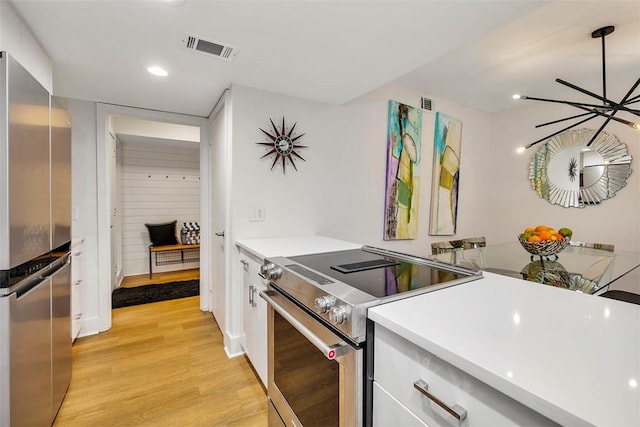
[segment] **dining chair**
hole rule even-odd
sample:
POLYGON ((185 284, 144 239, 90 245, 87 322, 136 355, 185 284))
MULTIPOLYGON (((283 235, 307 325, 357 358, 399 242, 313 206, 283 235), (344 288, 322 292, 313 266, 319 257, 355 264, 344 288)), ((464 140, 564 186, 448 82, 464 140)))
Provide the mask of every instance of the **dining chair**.
POLYGON ((640 305, 640 294, 635 293, 621 290, 609 290, 600 295, 603 297, 613 299, 626 302, 640 305))
POLYGON ((612 244, 594 243, 577 241, 571 240, 569 244, 571 246, 579 247, 583 247, 597 249, 613 252, 614 250, 615 245, 612 244))
POLYGON ((609 285, 608 290, 600 295, 603 297, 619 300, 640 305, 640 267, 636 267, 636 268, 614 281, 609 285))
POLYGON ((477 248, 486 246, 486 237, 473 237, 471 238, 465 238, 461 239, 437 242, 431 243, 432 255, 434 255, 459 250, 477 248))

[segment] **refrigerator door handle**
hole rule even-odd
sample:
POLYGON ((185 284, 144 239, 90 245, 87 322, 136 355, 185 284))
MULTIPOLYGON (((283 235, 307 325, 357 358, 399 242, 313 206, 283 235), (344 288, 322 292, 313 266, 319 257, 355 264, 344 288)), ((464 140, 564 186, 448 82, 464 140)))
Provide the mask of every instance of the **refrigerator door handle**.
POLYGON ((22 298, 26 297, 41 284, 47 280, 47 277, 40 275, 26 281, 25 281, 24 285, 15 291, 15 295, 17 300, 21 300, 22 298))
POLYGON ((59 270, 70 262, 70 253, 68 253, 58 259, 50 265, 48 269, 47 270, 43 272, 42 277, 49 277, 53 275, 59 270))

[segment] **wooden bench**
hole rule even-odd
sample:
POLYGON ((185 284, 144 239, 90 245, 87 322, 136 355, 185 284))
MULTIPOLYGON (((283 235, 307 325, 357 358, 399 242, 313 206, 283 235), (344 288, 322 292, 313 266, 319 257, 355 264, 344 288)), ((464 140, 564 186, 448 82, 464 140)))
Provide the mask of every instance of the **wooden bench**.
POLYGON ((182 244, 177 244, 175 245, 157 246, 149 245, 149 278, 152 278, 153 268, 153 254, 155 254, 155 265, 157 266, 199 261, 200 257, 199 244, 186 245, 182 244))

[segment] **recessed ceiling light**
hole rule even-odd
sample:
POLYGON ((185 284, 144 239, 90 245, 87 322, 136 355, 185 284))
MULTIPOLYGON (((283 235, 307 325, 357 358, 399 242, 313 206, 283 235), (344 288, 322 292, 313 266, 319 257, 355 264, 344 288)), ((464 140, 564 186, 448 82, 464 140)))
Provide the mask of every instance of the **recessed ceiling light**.
POLYGON ((151 66, 147 68, 147 70, 148 72, 154 75, 164 77, 168 75, 168 72, 164 69, 158 66, 151 66))

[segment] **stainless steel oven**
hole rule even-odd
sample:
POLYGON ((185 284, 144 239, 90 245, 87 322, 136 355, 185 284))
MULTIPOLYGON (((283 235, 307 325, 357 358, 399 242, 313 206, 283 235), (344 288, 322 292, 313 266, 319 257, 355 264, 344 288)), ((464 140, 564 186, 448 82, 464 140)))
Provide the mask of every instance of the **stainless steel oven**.
POLYGON ((366 361, 372 356, 367 346, 367 309, 372 306, 482 278, 481 272, 467 269, 431 260, 365 246, 361 249, 307 255, 288 258, 280 257, 268 259, 261 268, 261 275, 269 280, 268 289, 260 294, 268 303, 268 376, 269 426, 352 426, 369 425, 371 421, 371 396, 367 396, 366 361))
POLYGON ((360 346, 348 342, 272 287, 261 295, 269 303, 268 318, 268 355, 268 385, 270 420, 279 420, 280 425, 293 426, 355 426, 361 424, 362 404, 362 394, 363 351, 360 346))

